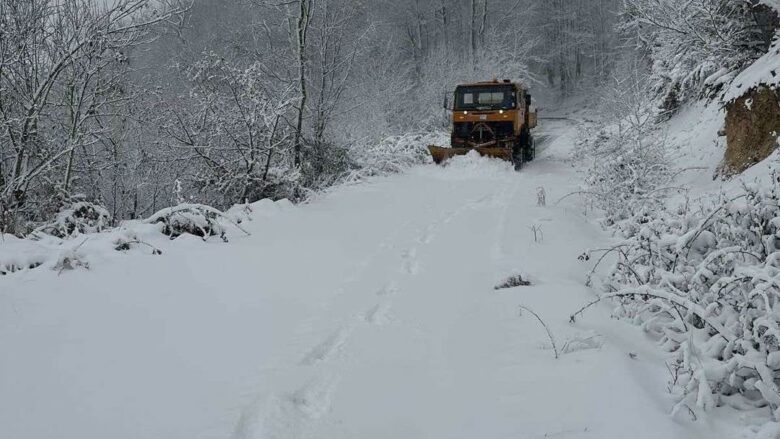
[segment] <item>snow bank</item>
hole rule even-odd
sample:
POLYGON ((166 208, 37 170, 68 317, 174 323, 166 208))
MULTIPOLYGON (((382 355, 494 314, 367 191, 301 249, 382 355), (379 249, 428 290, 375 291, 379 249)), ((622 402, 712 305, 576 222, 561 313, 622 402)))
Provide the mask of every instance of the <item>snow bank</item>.
POLYGON ((729 179, 724 179, 717 176, 718 170, 723 160, 726 149, 726 137, 720 135, 724 127, 726 113, 720 104, 712 102, 708 103, 699 102, 685 107, 671 119, 661 125, 661 134, 671 159, 675 166, 673 186, 682 189, 670 193, 669 205, 684 203, 686 199, 706 203, 714 196, 719 194, 736 195, 741 192, 743 182, 759 183, 766 185, 771 183, 772 168, 780 161, 780 156, 777 151, 762 161, 750 167, 739 175, 729 179))
POLYGON ((489 179, 505 179, 508 173, 514 173, 513 163, 508 162, 500 159, 480 156, 476 151, 470 151, 468 154, 454 157, 449 160, 442 167, 435 167, 431 169, 432 175, 438 179, 459 181, 468 180, 476 178, 489 179))
MULTIPOLYGON (((705 194, 718 191, 723 182, 713 179, 723 159, 726 148, 726 138, 718 134, 724 129, 725 119, 725 110, 717 103, 698 102, 683 107, 675 116, 661 125, 659 132, 671 162, 674 166, 674 186, 687 188, 689 197, 697 198, 705 194)), ((679 191, 668 194, 676 201, 682 195, 679 191)))
POLYGON ((104 223, 91 229, 73 228, 72 215, 60 214, 54 226, 41 228, 24 240, 9 234, 0 234, 0 275, 8 275, 17 272, 41 268, 60 272, 76 268, 89 269, 96 263, 120 258, 122 254, 135 253, 160 256, 168 246, 184 242, 195 236, 208 243, 211 237, 217 237, 226 242, 229 234, 242 235, 248 233, 241 224, 257 216, 269 217, 293 206, 289 200, 272 201, 265 199, 249 205, 238 205, 223 213, 208 206, 184 204, 164 209, 144 220, 127 221, 115 228, 107 228, 104 223), (58 234, 50 234, 46 230, 54 231, 58 234), (59 234, 69 229, 69 233, 59 234))
POLYGON ((735 100, 742 96, 753 88, 763 85, 775 89, 780 83, 780 46, 776 42, 769 51, 736 76, 729 87, 723 95, 721 100, 727 103, 735 100))
POLYGON ((104 232, 85 233, 74 237, 60 237, 39 232, 28 239, 21 239, 8 235, 3 235, 0 244, 0 276, 20 271, 42 268, 60 271, 78 268, 90 269, 91 262, 109 259, 115 254, 133 251, 143 251, 149 254, 162 254, 156 244, 160 244, 161 228, 153 225, 147 225, 137 222, 133 222, 124 226, 104 232))
POLYGON ((780 438, 780 423, 772 422, 762 427, 758 432, 755 439, 776 439, 780 438))
POLYGON ((43 245, 33 241, 21 239, 9 234, 0 234, 0 275, 4 275, 23 270, 36 268, 46 262, 51 251, 43 245))

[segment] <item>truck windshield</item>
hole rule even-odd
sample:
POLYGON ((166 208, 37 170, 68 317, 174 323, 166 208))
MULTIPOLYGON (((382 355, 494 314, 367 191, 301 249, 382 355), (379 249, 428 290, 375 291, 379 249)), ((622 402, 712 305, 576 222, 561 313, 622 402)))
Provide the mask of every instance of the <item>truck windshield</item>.
POLYGON ((476 86, 472 87, 460 87, 456 89, 455 104, 455 110, 493 110, 514 108, 515 104, 514 93, 511 86, 476 86))

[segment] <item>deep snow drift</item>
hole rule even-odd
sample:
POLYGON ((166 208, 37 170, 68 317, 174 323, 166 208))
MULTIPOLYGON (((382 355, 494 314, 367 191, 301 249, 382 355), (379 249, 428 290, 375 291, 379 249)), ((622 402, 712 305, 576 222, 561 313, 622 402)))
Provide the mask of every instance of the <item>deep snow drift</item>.
POLYGON ((302 207, 260 202, 246 227, 253 236, 232 235, 230 244, 187 237, 161 243, 163 256, 132 252, 93 263, 89 271, 28 270, 0 277, 0 438, 42 439, 51 437, 96 439, 295 438, 657 438, 734 437, 735 432, 713 424, 713 418, 669 417, 673 402, 663 391, 667 377, 662 356, 637 328, 609 318, 609 309, 592 309, 575 326, 568 323, 568 315, 595 296, 582 282, 590 264, 578 260, 579 253, 604 241, 601 230, 590 222, 572 199, 556 205, 554 201, 576 189, 580 180, 566 160, 574 133, 567 122, 549 122, 539 158, 517 174, 506 163, 471 157, 460 158, 447 167, 422 166, 407 173, 337 189, 302 207), (531 286, 495 291, 494 286, 518 272, 531 281, 531 286), (518 310, 520 305, 531 308, 548 324, 562 357, 556 360, 546 331, 530 313, 518 310), (545 189, 548 206, 537 206, 538 188, 545 189))

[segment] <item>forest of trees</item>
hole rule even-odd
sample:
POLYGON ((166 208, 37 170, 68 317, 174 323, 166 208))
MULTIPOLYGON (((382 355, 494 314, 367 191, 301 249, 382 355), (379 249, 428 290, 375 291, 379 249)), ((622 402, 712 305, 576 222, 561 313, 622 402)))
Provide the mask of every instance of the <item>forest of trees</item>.
POLYGON ((367 160, 356 160, 364 148, 392 135, 444 128, 443 98, 457 82, 498 78, 518 79, 561 96, 589 92, 610 81, 624 58, 641 59, 661 100, 673 108, 767 51, 775 25, 753 2, 741 0, 439 0, 111 0, 0 0, 0 230, 22 235, 76 201, 85 200, 105 207, 115 221, 144 217, 161 208, 186 201, 205 203, 220 208, 265 197, 303 199, 308 193, 333 185, 367 160))

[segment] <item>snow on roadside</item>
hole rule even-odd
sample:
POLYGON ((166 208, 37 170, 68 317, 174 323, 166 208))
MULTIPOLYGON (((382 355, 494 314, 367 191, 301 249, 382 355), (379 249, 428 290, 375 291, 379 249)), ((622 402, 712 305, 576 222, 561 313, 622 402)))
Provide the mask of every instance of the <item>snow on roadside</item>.
MULTIPOLYGON (((182 223, 189 222, 201 228, 209 228, 203 217, 187 212, 199 206, 193 205, 181 205, 162 210, 146 220, 133 220, 125 221, 118 227, 97 232, 85 233, 76 233, 63 238, 44 233, 36 233, 24 239, 8 234, 0 234, 0 276, 13 274, 24 271, 40 269, 54 270, 61 274, 64 270, 78 269, 90 269, 97 265, 122 262, 123 254, 136 253, 150 255, 161 255, 173 244, 191 239, 191 235, 176 235, 171 238, 165 231, 166 225, 158 221, 162 216, 174 214, 182 223)), ((241 223, 250 219, 255 215, 266 217, 293 205, 287 200, 273 201, 265 199, 252 204, 235 206, 223 214, 214 214, 218 219, 219 231, 232 235, 243 235, 241 223)), ((210 241, 206 235, 203 241, 210 241)))
MULTIPOLYGON (((187 234, 208 238, 215 235, 227 241, 226 232, 243 234, 242 222, 256 215, 267 217, 281 210, 292 207, 293 203, 286 199, 275 201, 264 199, 248 205, 235 205, 223 213, 206 205, 182 204, 162 209, 145 220, 126 220, 117 228, 109 228, 110 216, 105 209, 92 203, 78 202, 60 212, 52 223, 41 227, 25 239, 0 232, 0 276, 41 268, 62 271, 76 268, 89 269, 92 263, 112 259, 119 253, 140 252, 158 255, 167 247, 168 235, 174 240, 180 236, 179 228, 186 229, 187 234), (82 209, 95 218, 76 218, 83 215, 82 209)), ((398 173, 431 161, 425 146, 429 144, 445 144, 449 141, 448 134, 438 131, 411 133, 389 137, 375 144, 356 146, 353 151, 356 170, 340 179, 334 188, 311 194, 311 201, 341 186, 363 182, 369 179, 398 173)), ((182 236, 182 240, 189 240, 192 236, 182 236)))
POLYGON ((687 412, 700 418, 726 420, 733 427, 741 426, 740 438, 775 437, 777 430, 770 410, 777 407, 777 390, 771 376, 764 372, 776 356, 776 345, 764 343, 763 325, 776 326, 772 304, 775 294, 763 282, 771 283, 775 274, 773 250, 777 185, 769 179, 777 169, 780 156, 777 152, 741 175, 728 180, 713 177, 725 151, 725 138, 720 136, 726 115, 718 103, 698 103, 685 106, 669 120, 653 127, 658 139, 646 139, 650 145, 662 145, 672 166, 672 180, 661 187, 670 196, 651 208, 647 200, 635 194, 626 201, 636 207, 635 215, 620 218, 613 230, 619 240, 589 257, 606 257, 609 272, 599 280, 607 298, 616 307, 614 314, 639 325, 669 353, 661 354, 669 365, 672 392, 678 402, 675 417, 687 412), (768 299, 755 305, 750 302, 760 296, 768 299), (673 310, 682 307, 685 311, 678 317, 673 310), (720 328, 714 336, 706 328, 720 328), (702 321, 708 322, 704 329, 696 329, 702 321), (721 346, 721 336, 731 342, 721 346), (750 316, 739 315, 744 310, 750 310, 750 316), (741 327, 755 329, 742 332, 741 327))
POLYGON ((762 161, 749 168, 741 174, 728 179, 717 178, 716 173, 725 153, 726 138, 720 134, 725 129, 725 111, 718 102, 699 103, 684 106, 671 120, 662 124, 660 131, 664 137, 660 140, 665 143, 671 159, 676 168, 673 184, 683 189, 670 198, 670 204, 685 202, 686 196, 689 201, 706 202, 723 194, 734 194, 741 191, 743 183, 753 183, 768 184, 773 168, 780 164, 780 155, 777 151, 762 161))

